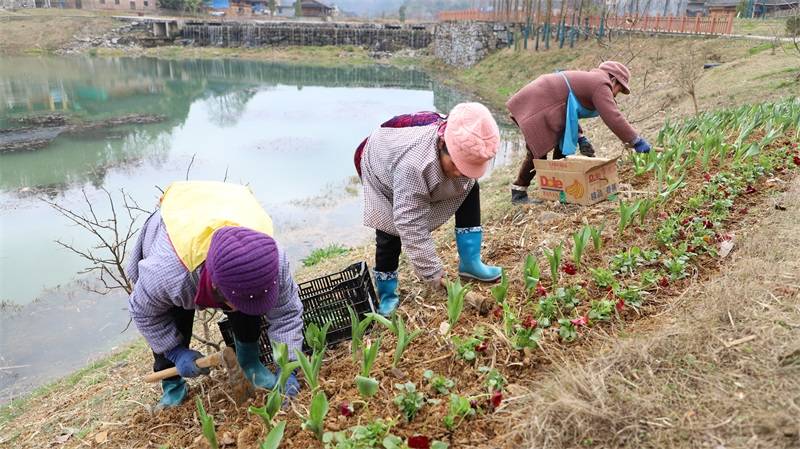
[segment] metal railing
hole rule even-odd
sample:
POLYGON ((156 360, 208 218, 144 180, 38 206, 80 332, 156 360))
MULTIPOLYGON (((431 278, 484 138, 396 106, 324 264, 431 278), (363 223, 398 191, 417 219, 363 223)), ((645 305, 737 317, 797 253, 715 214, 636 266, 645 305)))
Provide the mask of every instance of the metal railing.
MULTIPOLYGON (((655 32, 687 34, 724 35, 732 34, 734 19, 734 14, 724 14, 705 17, 667 16, 599 16, 582 17, 579 23, 575 21, 574 26, 609 29, 627 31, 655 32)), ((546 17, 538 21, 535 14, 529 16, 522 11, 497 11, 461 10, 459 11, 444 11, 438 14, 439 21, 472 21, 514 23, 543 23, 546 17)), ((552 25, 557 26, 562 20, 562 15, 552 15, 550 21, 552 25)), ((566 14, 565 23, 568 27, 573 23, 571 14, 566 14)))

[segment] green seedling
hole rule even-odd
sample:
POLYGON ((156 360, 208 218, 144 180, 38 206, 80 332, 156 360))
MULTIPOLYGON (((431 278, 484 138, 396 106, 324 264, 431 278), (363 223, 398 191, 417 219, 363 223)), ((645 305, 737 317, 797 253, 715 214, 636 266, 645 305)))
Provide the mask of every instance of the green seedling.
POLYGON ((619 222, 618 231, 619 235, 622 235, 625 229, 629 226, 633 219, 634 215, 638 209, 640 205, 640 200, 630 205, 625 204, 621 199, 619 202, 619 222))
POLYGON ((614 285, 616 281, 614 274, 609 270, 602 268, 590 268, 590 272, 592 275, 593 280, 597 287, 602 289, 610 287, 614 285))
POLYGON ((425 370, 423 375, 430 387, 439 394, 445 395, 449 393, 451 389, 455 386, 455 382, 451 379, 448 378, 441 375, 436 374, 431 370, 425 370))
POLYGON ((317 324, 312 322, 308 324, 305 334, 305 340, 307 345, 311 348, 313 352, 324 352, 327 342, 327 334, 330 328, 331 324, 330 322, 326 323, 321 329, 317 324))
POLYGON ((525 286, 526 290, 530 295, 534 292, 539 282, 541 277, 539 264, 537 258, 530 254, 526 257, 525 264, 524 272, 525 278, 525 286))
POLYGON ((305 380, 312 392, 319 387, 318 379, 324 355, 324 346, 322 351, 313 353, 310 358, 296 348, 295 353, 297 360, 304 375, 305 380))
POLYGON ((624 304, 632 307, 637 308, 641 307, 642 303, 642 297, 641 292, 639 288, 634 286, 630 286, 623 288, 615 288, 615 295, 623 300, 624 304))
POLYGON ((457 279, 454 281, 449 281, 446 283, 447 297, 447 306, 449 329, 451 332, 463 310, 465 298, 471 287, 470 283, 462 287, 461 281, 457 279))
POLYGON ((574 341, 577 337, 577 332, 574 324, 568 319, 563 318, 558 320, 559 328, 559 335, 562 340, 566 342, 570 342, 574 341))
POLYGON ((252 406, 248 407, 248 412, 255 415, 259 416, 262 420, 267 428, 272 428, 274 418, 280 410, 282 402, 282 395, 279 388, 273 388, 267 396, 263 407, 258 407, 252 406))
POLYGON ((362 349, 363 343, 363 337, 372 320, 372 318, 368 316, 363 320, 359 320, 355 311, 348 305, 347 307, 351 322, 351 351, 354 363, 359 361, 359 354, 362 349))
POLYGON ((581 301, 578 295, 582 290, 578 287, 569 287, 565 288, 561 287, 557 288, 552 296, 556 299, 557 303, 561 304, 568 310, 575 308, 581 301))
POLYGON ((582 255, 586 246, 589 242, 591 235, 591 229, 586 225, 582 230, 577 232, 573 234, 573 242, 572 259, 576 266, 580 266, 582 255))
POLYGON ((349 429, 349 436, 347 432, 326 432, 323 436, 323 442, 328 449, 357 449, 380 448, 383 440, 388 435, 394 423, 392 420, 386 421, 378 419, 365 425, 354 426, 349 429))
POLYGON ((667 259, 663 262, 668 271, 671 280, 675 280, 682 279, 688 276, 688 274, 686 270, 687 268, 689 257, 684 255, 667 259))
POLYGON ((368 314, 368 315, 391 331, 396 336, 397 344, 393 357, 392 368, 396 368, 402 358, 403 354, 413 339, 414 339, 422 333, 422 330, 418 329, 408 334, 403 318, 398 314, 394 314, 391 321, 388 319, 378 314, 368 314))
POLYGON ((638 208, 638 212, 639 220, 640 225, 644 225, 644 222, 649 212, 656 204, 656 200, 652 199, 643 199, 640 203, 638 208))
POLYGON ((462 359, 469 362, 474 361, 477 357, 477 353, 476 349, 483 341, 483 339, 472 336, 463 338, 455 335, 450 338, 455 347, 456 353, 462 359))
POLYGON ((272 342, 273 355, 273 359, 280 369, 280 375, 277 382, 276 387, 285 393, 285 389, 286 383, 289 377, 301 364, 297 361, 289 361, 288 352, 288 346, 284 343, 278 343, 272 342))
POLYGON ((588 316, 590 320, 595 321, 606 321, 610 320, 614 312, 615 308, 615 302, 608 300, 592 300, 591 303, 590 310, 588 316))
POLYGON ((471 406, 469 398, 460 396, 454 393, 450 395, 450 400, 448 413, 443 420, 443 424, 448 431, 453 431, 466 419, 475 416, 476 412, 471 406))
POLYGON ((374 396, 378 389, 379 385, 378 381, 370 376, 371 370, 376 359, 381 343, 381 338, 377 338, 368 348, 362 351, 362 365, 360 375, 356 376, 355 382, 360 395, 365 399, 374 396))
POLYGON ((558 312, 558 308, 555 297, 549 295, 548 297, 540 299, 536 307, 538 325, 546 328, 551 326, 552 322, 557 316, 558 312))
POLYGON ((602 232, 605 226, 604 224, 599 228, 590 227, 590 231, 593 243, 594 251, 599 252, 602 247, 602 232))
POLYGON ((559 279, 559 268, 561 264, 561 260, 563 251, 563 246, 560 244, 551 251, 545 247, 544 251, 550 265, 552 284, 556 285, 559 279))
POLYGON ((328 400, 325 392, 320 390, 315 393, 312 399, 308 415, 304 420, 302 424, 302 429, 311 431, 318 440, 322 441, 324 428, 324 419, 328 412, 329 408, 328 400))
POLYGON ((425 399, 423 394, 416 390, 416 386, 411 381, 404 384, 395 384, 395 387, 400 393, 393 399, 393 403, 397 406, 405 418, 407 422, 411 422, 425 403, 425 399))
POLYGON ((507 382, 506 378, 495 368, 490 368, 486 366, 481 366, 478 371, 482 374, 486 376, 485 383, 489 393, 492 393, 496 391, 503 391, 505 386, 507 382))
POLYGON ((202 402, 198 396, 196 399, 196 406, 198 413, 198 417, 201 424, 202 433, 208 442, 211 449, 220 449, 215 431, 215 426, 213 417, 207 414, 202 402))
POLYGON ((278 449, 282 441, 284 434, 286 423, 285 421, 281 421, 273 428, 269 432, 264 441, 260 444, 260 449, 278 449))
POLYGON ((501 269, 501 282, 497 285, 491 288, 490 290, 493 297, 498 304, 504 303, 507 295, 509 284, 506 274, 505 269, 501 269))

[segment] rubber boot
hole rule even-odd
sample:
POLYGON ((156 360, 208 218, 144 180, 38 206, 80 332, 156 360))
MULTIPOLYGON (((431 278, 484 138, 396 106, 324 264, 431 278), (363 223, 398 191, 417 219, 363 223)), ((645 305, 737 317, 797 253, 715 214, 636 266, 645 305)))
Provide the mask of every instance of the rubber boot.
POLYGON ((473 227, 471 228, 456 228, 456 240, 457 248, 460 260, 459 267, 459 274, 464 277, 470 278, 486 282, 493 282, 497 280, 501 277, 501 267, 487 265, 482 262, 480 256, 482 237, 482 227, 473 227))
POLYGON ((238 362, 244 373, 246 378, 252 382, 254 386, 258 388, 271 389, 275 386, 277 379, 273 373, 263 365, 259 358, 259 348, 258 341, 254 342, 242 342, 235 338, 235 349, 238 362))
POLYGON ((536 204, 541 204, 542 202, 541 200, 534 198, 530 198, 526 190, 522 190, 516 189, 512 187, 511 192, 511 203, 515 205, 536 204))
POLYGON ((379 302, 378 313, 386 317, 390 316, 396 309, 399 303, 398 288, 398 271, 384 272, 374 271, 375 276, 377 293, 379 298, 379 302))
POLYGON ((172 380, 162 380, 162 386, 163 392, 162 397, 156 407, 156 410, 160 410, 166 408, 175 407, 181 404, 188 394, 188 386, 183 378, 180 378, 172 380))

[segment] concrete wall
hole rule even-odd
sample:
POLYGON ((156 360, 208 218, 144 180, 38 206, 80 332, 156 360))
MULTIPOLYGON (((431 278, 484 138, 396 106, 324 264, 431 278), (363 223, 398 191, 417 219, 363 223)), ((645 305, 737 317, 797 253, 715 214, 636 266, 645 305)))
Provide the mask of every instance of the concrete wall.
POLYGON ((433 46, 433 55, 449 65, 460 67, 469 67, 477 63, 492 51, 506 46, 507 42, 504 38, 507 33, 505 26, 481 22, 440 22, 434 31, 433 46))
POLYGON ((207 23, 187 22, 182 29, 182 37, 202 46, 243 47, 297 45, 302 46, 345 45, 366 46, 377 51, 393 51, 404 48, 425 48, 431 43, 432 33, 424 27, 400 26, 390 26, 378 24, 330 23, 293 22, 236 23, 227 22, 207 23))

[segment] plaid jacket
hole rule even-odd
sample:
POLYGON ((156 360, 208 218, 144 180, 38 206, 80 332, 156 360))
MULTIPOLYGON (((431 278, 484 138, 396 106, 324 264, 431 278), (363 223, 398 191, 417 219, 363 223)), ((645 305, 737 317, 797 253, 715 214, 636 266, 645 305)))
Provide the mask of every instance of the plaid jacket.
POLYGON ((449 220, 467 196, 475 181, 465 177, 454 179, 447 178, 442 170, 436 147, 437 133, 440 123, 436 122, 426 126, 413 126, 401 128, 378 128, 369 137, 361 160, 362 180, 364 187, 364 225, 401 237, 403 249, 407 254, 417 274, 425 281, 433 282, 442 277, 444 270, 441 261, 437 255, 431 232, 449 220))
MULTIPOLYGON (((170 314, 171 308, 178 307, 188 310, 200 308, 194 302, 202 265, 191 272, 184 266, 173 248, 159 211, 155 211, 148 219, 141 230, 138 240, 132 251, 127 271, 129 277, 135 284, 128 301, 129 311, 133 321, 154 352, 161 354, 181 344, 181 337, 170 314)), ((290 356, 294 358, 294 349, 301 349, 303 338, 303 307, 299 297, 299 288, 293 279, 288 261, 283 250, 279 248, 280 267, 279 272, 280 293, 276 305, 266 316, 269 322, 268 336, 272 342, 282 342, 288 344, 290 356)))

